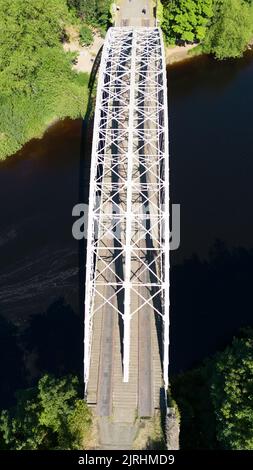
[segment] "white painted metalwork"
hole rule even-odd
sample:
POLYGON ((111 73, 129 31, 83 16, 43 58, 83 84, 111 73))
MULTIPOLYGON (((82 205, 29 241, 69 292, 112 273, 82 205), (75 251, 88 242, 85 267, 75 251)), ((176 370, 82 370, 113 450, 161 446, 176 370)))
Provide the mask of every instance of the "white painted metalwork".
POLYGON ((110 28, 107 34, 103 50, 99 75, 95 116, 91 165, 86 277, 84 377, 86 388, 89 378, 93 317, 109 309, 122 317, 124 327, 123 368, 123 380, 127 382, 129 377, 129 367, 131 318, 143 309, 162 317, 163 331, 163 364, 164 386, 168 387, 169 341, 169 162, 166 70, 162 36, 159 28, 120 28, 110 28))

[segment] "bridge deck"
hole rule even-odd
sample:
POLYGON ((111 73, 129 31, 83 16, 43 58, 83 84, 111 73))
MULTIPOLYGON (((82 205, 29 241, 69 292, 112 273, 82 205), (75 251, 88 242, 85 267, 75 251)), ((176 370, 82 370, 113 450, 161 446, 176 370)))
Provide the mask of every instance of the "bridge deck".
POLYGON ((124 26, 139 27, 151 27, 155 26, 154 7, 153 1, 147 0, 118 0, 117 3, 119 9, 117 10, 115 22, 115 26, 124 27, 124 26))

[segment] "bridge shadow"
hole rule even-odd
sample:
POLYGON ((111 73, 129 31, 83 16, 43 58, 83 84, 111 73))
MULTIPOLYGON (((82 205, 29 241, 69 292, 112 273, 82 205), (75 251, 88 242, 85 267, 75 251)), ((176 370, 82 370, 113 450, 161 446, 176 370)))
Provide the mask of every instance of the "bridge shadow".
MULTIPOLYGON (((95 103, 95 88, 96 80, 101 60, 103 45, 99 51, 95 59, 90 76, 88 86, 89 93, 87 109, 82 124, 82 128, 80 150, 79 175, 79 202, 88 205, 89 201, 90 164, 91 164, 92 139, 93 131, 93 123, 95 103)), ((86 238, 84 238, 78 242, 79 277, 79 312, 81 317, 84 318, 85 287, 86 263, 86 238)), ((85 231, 85 227, 83 227, 83 231, 85 231)))

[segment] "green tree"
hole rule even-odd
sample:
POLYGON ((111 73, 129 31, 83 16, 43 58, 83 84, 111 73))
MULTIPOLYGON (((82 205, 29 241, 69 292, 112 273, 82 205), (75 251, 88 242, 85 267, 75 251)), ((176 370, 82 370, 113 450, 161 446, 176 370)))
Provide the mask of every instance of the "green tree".
POLYGON ((52 376, 46 375, 40 379, 37 387, 19 392, 17 395, 17 403, 15 407, 10 410, 3 410, 1 415, 0 426, 4 441, 9 448, 17 450, 26 449, 26 450, 45 449, 74 449, 83 448, 88 435, 91 423, 91 415, 85 402, 79 398, 79 383, 77 377, 65 377, 58 379, 52 376))
POLYGON ((35 450, 43 447, 43 443, 47 434, 46 429, 39 425, 40 404, 37 398, 37 394, 35 389, 28 389, 17 393, 17 406, 9 412, 8 410, 3 410, 1 414, 0 423, 0 428, 3 435, 3 438, 6 444, 10 449, 21 450, 35 450))
POLYGON ((28 140, 42 135, 45 129, 53 120, 67 117, 76 118, 84 115, 88 98, 88 79, 87 75, 74 72, 72 69, 74 54, 64 52, 62 44, 65 26, 72 19, 67 6, 67 0, 0 0, 0 160, 15 152, 28 140))
POLYGON ((60 47, 59 41, 64 29, 64 23, 62 18, 68 19, 68 11, 64 0, 32 0, 0 0, 0 83, 3 83, 2 91, 6 93, 23 92, 27 93, 32 92, 32 83, 38 71, 41 67, 41 63, 40 50, 44 48, 53 48, 60 47))
POLYGON ((164 0, 163 21, 162 27, 168 42, 174 43, 179 40, 187 42, 202 41, 205 36, 207 26, 213 13, 212 4, 212 0, 164 0))
POLYGON ((97 18, 102 27, 106 28, 110 22, 110 8, 112 1, 113 0, 98 0, 96 1, 97 5, 97 18))
POLYGON ((110 21, 110 7, 113 0, 68 0, 68 5, 76 10, 77 14, 83 19, 84 19, 86 23, 96 26, 100 26, 104 29, 106 29, 110 21))
POLYGON ((172 393, 179 407, 181 419, 181 429, 180 436, 182 449, 210 449, 253 450, 253 329, 246 329, 241 332, 240 337, 233 340, 232 345, 205 362, 200 368, 187 372, 176 377, 172 381, 172 393))
POLYGON ((236 58, 241 56, 247 47, 247 45, 252 36, 253 30, 253 15, 252 4, 242 0, 216 0, 212 22, 207 32, 204 42, 204 52, 213 54, 217 59, 236 58))
POLYGON ((253 330, 245 330, 243 337, 234 339, 232 345, 223 352, 216 355, 215 360, 210 362, 206 367, 211 377, 211 397, 215 411, 217 426, 217 439, 221 443, 223 448, 235 450, 253 450, 253 330))

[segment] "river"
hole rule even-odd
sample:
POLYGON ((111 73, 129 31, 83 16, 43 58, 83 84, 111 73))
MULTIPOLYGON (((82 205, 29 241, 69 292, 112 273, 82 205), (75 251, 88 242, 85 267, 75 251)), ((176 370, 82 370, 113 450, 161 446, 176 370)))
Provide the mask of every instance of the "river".
MULTIPOLYGON (((181 205, 181 243, 179 249, 171 254, 171 374, 194 366, 210 354, 225 346, 240 327, 252 324, 253 225, 251 220, 253 161, 252 155, 253 143, 253 57, 249 53, 243 60, 219 63, 207 57, 201 57, 170 67, 168 72, 170 137, 170 181, 171 201, 181 205)), ((89 156, 85 154, 81 166, 82 172, 80 177, 80 151, 82 128, 82 120, 65 120, 54 125, 47 131, 42 139, 29 142, 15 155, 0 164, 0 194, 1 208, 0 231, 0 314, 15 323, 22 332, 35 316, 47 311, 61 297, 71 308, 71 314, 80 316, 80 288, 79 265, 80 245, 72 236, 72 208, 79 200, 80 180, 84 187, 87 202, 89 174, 89 156)), ((71 349, 66 346, 66 352, 62 351, 59 360, 64 361, 64 354, 71 354, 71 349)), ((71 348, 76 342, 75 335, 70 336, 71 348)), ((68 344, 67 331, 61 344, 68 344)))

